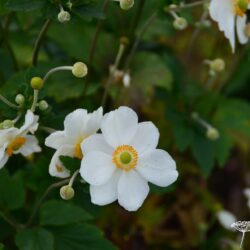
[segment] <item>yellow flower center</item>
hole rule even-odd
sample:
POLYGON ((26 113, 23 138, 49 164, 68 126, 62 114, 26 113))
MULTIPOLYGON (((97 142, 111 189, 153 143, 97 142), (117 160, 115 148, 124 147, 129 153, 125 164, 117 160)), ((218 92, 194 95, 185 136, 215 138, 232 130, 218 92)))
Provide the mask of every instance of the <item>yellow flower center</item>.
POLYGON ((77 143, 74 150, 74 156, 79 159, 81 160, 83 157, 83 155, 81 149, 81 143, 77 143))
POLYGON ((137 152, 132 146, 128 145, 121 145, 120 147, 119 145, 113 153, 113 158, 112 160, 114 164, 115 164, 117 168, 127 171, 129 171, 135 168, 137 164, 138 160, 138 154, 137 152))
POLYGON ((10 143, 9 144, 6 151, 9 156, 12 156, 13 152, 18 150, 25 144, 26 140, 26 138, 22 137, 18 137, 16 138, 10 143))
POLYGON ((248 8, 248 4, 250 3, 250 0, 234 0, 234 8, 235 14, 242 17, 244 15, 248 8))

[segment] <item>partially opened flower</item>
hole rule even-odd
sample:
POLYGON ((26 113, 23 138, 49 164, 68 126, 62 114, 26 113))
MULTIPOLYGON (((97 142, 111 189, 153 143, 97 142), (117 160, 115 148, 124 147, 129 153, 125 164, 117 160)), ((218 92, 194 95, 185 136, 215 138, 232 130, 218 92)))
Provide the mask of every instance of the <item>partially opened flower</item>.
POLYGON ((51 176, 63 178, 70 176, 70 171, 67 169, 65 167, 60 159, 60 156, 64 156, 75 157, 79 159, 82 159, 81 143, 89 136, 96 133, 100 126, 103 115, 103 109, 99 108, 98 110, 92 113, 87 113, 87 110, 83 109, 78 109, 66 116, 64 123, 64 131, 57 131, 53 133, 46 138, 45 145, 52 148, 56 149, 56 151, 52 158, 49 168, 49 172, 51 176))
POLYGON ((22 154, 23 156, 27 156, 35 152, 40 152, 41 150, 38 144, 38 141, 35 136, 27 133, 33 133, 37 130, 38 126, 38 121, 39 117, 35 115, 29 110, 28 110, 25 117, 25 121, 24 125, 20 128, 13 127, 5 129, 0 129, 0 168, 2 168, 13 154, 22 154))
POLYGON ((80 171, 82 178, 90 184, 90 192, 92 203, 99 205, 105 205, 118 200, 119 204, 129 211, 136 211, 142 204, 149 192, 149 182, 162 187, 166 187, 176 181, 178 175, 175 162, 167 152, 156 148, 159 140, 159 131, 152 122, 144 122, 138 123, 138 118, 136 113, 131 109, 127 107, 120 107, 120 108, 105 115, 102 122, 101 127, 102 134, 97 134, 90 137, 82 144, 82 151, 85 156, 82 161, 80 171))
POLYGON ((246 12, 249 7, 250 0, 211 0, 210 9, 209 9, 212 19, 218 23, 220 30, 224 32, 226 38, 229 39, 233 51, 234 53, 235 47, 235 25, 239 41, 242 45, 248 42, 248 38, 245 33, 245 30, 247 18, 246 12))

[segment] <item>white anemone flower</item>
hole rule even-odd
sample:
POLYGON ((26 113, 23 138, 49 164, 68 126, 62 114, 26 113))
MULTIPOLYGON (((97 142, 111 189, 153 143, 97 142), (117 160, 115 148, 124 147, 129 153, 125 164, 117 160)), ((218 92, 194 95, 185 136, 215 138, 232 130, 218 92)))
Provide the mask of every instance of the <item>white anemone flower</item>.
POLYGON ((33 135, 27 134, 30 133, 34 134, 38 127, 38 121, 39 117, 35 115, 29 109, 25 116, 25 121, 22 127, 20 128, 13 127, 5 129, 0 129, 0 168, 2 168, 13 154, 22 154, 23 156, 27 156, 35 152, 40 152, 41 148, 39 147, 37 138, 33 135))
POLYGON ((233 52, 235 51, 235 25, 239 41, 242 45, 248 42, 248 38, 245 34, 245 30, 247 18, 246 12, 249 7, 249 0, 211 0, 210 8, 209 9, 211 18, 218 23, 220 30, 224 32, 226 38, 229 39, 233 52))
POLYGON ((90 193, 92 203, 99 205, 105 205, 118 200, 120 205, 129 211, 136 211, 143 203, 149 192, 149 182, 162 187, 166 187, 175 182, 178 176, 175 162, 167 152, 156 148, 159 140, 159 131, 152 122, 144 122, 138 123, 138 116, 133 110, 127 107, 120 107, 120 108, 105 115, 102 122, 101 127, 102 134, 97 134, 90 137, 82 144, 82 151, 85 156, 82 161, 80 171, 82 178, 90 184, 90 193))
POLYGON ((64 130, 54 132, 46 138, 45 143, 46 146, 56 149, 56 151, 51 160, 49 168, 49 175, 61 178, 66 178, 70 176, 70 171, 65 167, 60 159, 60 156, 68 156, 74 158, 82 159, 81 143, 89 136, 96 133, 100 127, 101 122, 103 115, 103 111, 102 107, 96 111, 92 113, 88 113, 86 109, 78 109, 71 113, 66 116, 64 123, 64 130))
POLYGON ((217 215, 218 220, 222 226, 226 229, 230 230, 232 229, 231 225, 235 222, 237 221, 237 219, 234 214, 231 213, 231 212, 224 210, 222 210, 218 212, 217 215))

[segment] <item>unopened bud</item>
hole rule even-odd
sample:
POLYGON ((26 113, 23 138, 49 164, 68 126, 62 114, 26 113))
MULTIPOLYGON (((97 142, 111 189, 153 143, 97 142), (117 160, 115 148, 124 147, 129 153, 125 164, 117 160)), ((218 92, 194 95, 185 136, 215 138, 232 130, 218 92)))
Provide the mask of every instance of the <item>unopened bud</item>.
POLYGON ((47 102, 45 100, 41 100, 38 104, 38 106, 41 111, 45 111, 48 107, 49 106, 47 102))
POLYGON ((121 9, 126 10, 128 10, 133 7, 134 3, 134 0, 120 0, 120 5, 121 9))
POLYGON ((71 17, 71 16, 69 12, 62 9, 59 13, 58 16, 58 21, 62 23, 70 21, 71 17))
POLYGON ((7 129, 13 127, 14 127, 14 122, 11 120, 5 120, 4 122, 3 120, 2 127, 3 129, 7 129))
POLYGON ((250 23, 247 23, 244 30, 245 35, 250 38, 250 23))
POLYGON ((126 37, 124 36, 120 38, 120 44, 129 45, 129 39, 126 37))
POLYGON ((31 87, 36 90, 39 90, 43 87, 44 83, 43 79, 39 77, 33 77, 31 80, 31 87))
POLYGON ((208 139, 213 141, 217 140, 220 136, 220 135, 217 129, 216 129, 212 127, 211 127, 207 129, 207 131, 206 135, 208 139))
POLYGON ((210 62, 210 69, 215 72, 222 72, 225 68, 225 61, 223 59, 219 58, 216 59, 210 62))
POLYGON ((18 94, 15 98, 15 102, 20 105, 24 104, 25 100, 25 98, 22 94, 18 94))
POLYGON ((82 62, 78 62, 74 64, 72 69, 72 73, 75 77, 80 78, 82 78, 86 76, 88 72, 88 68, 87 68, 86 64, 85 64, 82 62))
POLYGON ((181 17, 177 17, 177 19, 176 17, 173 23, 174 28, 177 30, 183 30, 187 28, 188 24, 187 20, 185 18, 181 17))
POLYGON ((73 188, 71 186, 67 185, 63 186, 60 189, 60 194, 61 198, 65 200, 69 200, 73 198, 75 193, 73 188))

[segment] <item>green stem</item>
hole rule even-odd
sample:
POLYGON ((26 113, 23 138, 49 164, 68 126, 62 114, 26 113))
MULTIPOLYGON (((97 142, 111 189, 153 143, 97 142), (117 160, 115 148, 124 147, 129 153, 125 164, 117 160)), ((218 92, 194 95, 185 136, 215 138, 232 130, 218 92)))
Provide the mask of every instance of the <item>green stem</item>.
POLYGON ((34 50, 32 58, 32 65, 35 66, 37 65, 39 51, 42 43, 42 41, 50 24, 51 24, 51 19, 47 19, 42 28, 37 38, 35 43, 34 50))
POLYGON ((0 100, 10 107, 14 109, 19 109, 19 106, 16 105, 11 102, 3 96, 0 94, 0 100))

